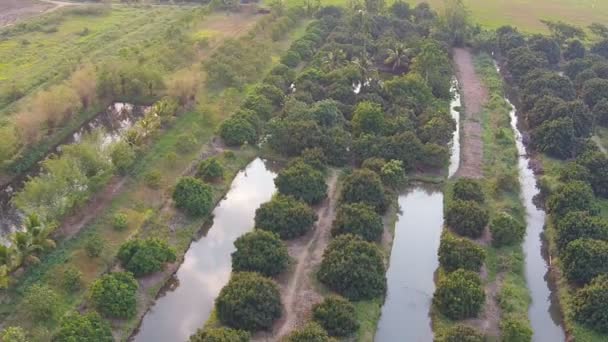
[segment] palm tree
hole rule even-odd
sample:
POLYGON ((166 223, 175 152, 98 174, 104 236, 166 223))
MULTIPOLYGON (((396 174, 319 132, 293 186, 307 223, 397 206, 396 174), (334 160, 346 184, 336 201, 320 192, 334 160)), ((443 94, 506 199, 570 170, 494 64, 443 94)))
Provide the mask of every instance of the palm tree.
POLYGON ((52 231, 55 227, 54 225, 45 225, 36 214, 31 214, 26 219, 24 223, 25 230, 16 232, 11 235, 12 248, 12 257, 8 258, 11 266, 15 268, 20 266, 24 263, 31 264, 39 263, 40 261, 37 254, 46 250, 55 248, 56 244, 49 236, 52 231))
POLYGON ((371 79, 377 76, 377 69, 365 50, 359 57, 355 57, 352 62, 358 68, 361 73, 362 79, 362 85, 368 84, 371 79))
POLYGON ((383 64, 390 66, 393 72, 397 70, 404 69, 408 67, 409 61, 409 49, 407 49, 404 44, 398 43, 392 48, 387 50, 388 55, 383 64))
POLYGON ((331 71, 336 69, 342 66, 346 61, 346 54, 341 48, 336 50, 332 50, 323 56, 322 61, 322 65, 325 67, 326 71, 331 71))

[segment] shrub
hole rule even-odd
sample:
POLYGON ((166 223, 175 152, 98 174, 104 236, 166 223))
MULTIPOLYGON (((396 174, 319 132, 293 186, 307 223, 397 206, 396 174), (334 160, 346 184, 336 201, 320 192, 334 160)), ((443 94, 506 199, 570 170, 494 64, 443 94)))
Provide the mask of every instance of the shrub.
POLYGON ((604 333, 608 332, 608 275, 600 275, 575 294, 573 302, 574 316, 577 321, 604 333))
POLYGON ((11 326, 6 328, 0 332, 0 340, 3 342, 27 342, 29 341, 23 328, 14 326, 11 326))
POLYGON ((105 247, 105 240, 102 239, 99 235, 95 234, 95 235, 91 236, 86 242, 84 247, 87 255, 92 258, 99 257, 105 247))
POLYGON ((91 312, 83 315, 75 312, 62 317, 61 324, 58 333, 54 336, 53 341, 83 341, 106 342, 114 342, 110 325, 106 322, 95 312, 91 312))
POLYGON ((473 328, 463 324, 457 324, 448 329, 446 333, 438 339, 438 342, 484 342, 484 338, 483 335, 473 328))
POLYGON ((528 342, 532 341, 532 336, 533 332, 529 325, 525 320, 512 317, 507 317, 502 320, 500 326, 501 331, 502 335, 502 341, 507 342, 528 342))
POLYGON ((177 138, 176 147, 178 152, 183 153, 187 153, 191 152, 195 150, 198 143, 195 137, 191 134, 182 134, 177 138))
POLYGON ((34 284, 27 291, 21 305, 29 317, 30 317, 34 320, 41 321, 51 321, 57 318, 60 303, 60 299, 56 292, 46 285, 34 284))
POLYGON ((256 210, 255 223, 256 228, 276 233, 283 239, 290 239, 301 236, 311 229, 313 224, 317 220, 317 216, 313 209, 304 203, 292 197, 278 194, 273 197, 272 200, 263 204, 256 210))
POLYGON ((63 272, 61 281, 63 289, 69 292, 73 292, 77 291, 81 288, 82 282, 82 273, 76 268, 72 266, 68 266, 63 272))
POLYGON ((433 297, 433 305, 444 315, 451 319, 455 320, 476 317, 480 311, 485 301, 485 295, 479 275, 473 272, 460 269, 447 275, 439 281, 438 285, 433 297))
POLYGON ((167 262, 174 262, 176 259, 176 253, 174 249, 168 245, 166 241, 155 238, 143 239, 135 239, 125 242, 120 248, 117 256, 123 267, 137 277, 159 271, 163 268, 163 264, 167 262))
POLYGON ((222 327, 217 328, 213 328, 199 329, 195 334, 190 337, 190 342, 246 342, 250 341, 250 334, 245 331, 222 327))
POLYGON ((526 229, 525 225, 521 223, 507 213, 501 212, 494 218, 492 220, 490 224, 490 229, 492 236, 492 246, 499 247, 518 244, 523 240, 526 229))
POLYGON ((275 179, 275 184, 278 190, 281 194, 294 196, 294 197, 310 204, 317 203, 326 198, 327 186, 323 174, 319 171, 308 165, 303 162, 299 162, 289 166, 281 171, 275 179))
POLYGON ((126 214, 124 213, 118 212, 120 213, 116 213, 113 217, 112 224, 115 230, 123 230, 127 228, 128 226, 128 218, 126 214))
POLYGON ((577 239, 586 238, 586 239, 607 240, 608 242, 608 221, 604 218, 593 216, 586 212, 574 211, 573 212, 569 212, 562 218, 557 221, 556 227, 557 235, 556 240, 559 250, 564 250, 569 243, 577 239))
POLYGON ((382 235, 384 228, 381 216, 375 212, 373 207, 363 203, 353 203, 340 206, 332 227, 332 235, 335 236, 342 234, 353 234, 359 236, 365 240, 370 241, 378 241, 382 235))
POLYGON ((319 324, 315 323, 309 323, 301 328, 292 332, 291 334, 286 337, 285 342, 331 342, 332 340, 327 333, 319 324))
POLYGON ((488 222, 489 218, 487 211, 474 201, 467 201, 453 200, 448 206, 445 219, 446 224, 458 234, 462 236, 473 238, 479 238, 482 234, 488 222))
POLYGON ((94 305, 101 314, 108 317, 125 319, 133 317, 136 313, 138 284, 131 273, 121 272, 115 272, 104 275, 92 284, 90 290, 90 297, 94 305))
POLYGON ((338 336, 343 337, 351 335, 358 330, 359 326, 354 305, 342 297, 331 295, 324 299, 324 301, 314 306, 313 311, 313 319, 317 322, 332 336, 338 336))
POLYGON ((216 301, 215 306, 219 320, 224 324, 233 328, 254 331, 262 329, 269 329, 275 320, 279 318, 282 310, 282 306, 278 287, 275 282, 256 273, 244 272, 233 274, 229 282, 221 291, 216 301))
POLYGON ((114 166, 120 173, 125 174, 133 163, 135 159, 136 155, 133 147, 124 141, 120 141, 113 145, 110 155, 112 163, 114 166))
POLYGON ((199 165, 197 173, 197 176, 201 178, 206 181, 212 181, 221 180, 224 176, 224 167, 222 163, 216 157, 212 157, 202 161, 199 165))
POLYGON ((458 200, 467 201, 473 201, 477 202, 481 204, 485 202, 485 197, 482 188, 480 184, 477 180, 466 178, 460 178, 453 184, 453 198, 458 200))
POLYGON ((473 242, 465 238, 459 238, 447 231, 443 231, 438 252, 440 265, 449 273, 461 268, 467 270, 478 272, 480 269, 485 259, 486 255, 485 250, 473 242))
POLYGON ((160 187, 162 179, 162 175, 159 170, 151 170, 147 172, 146 172, 144 176, 144 182, 149 188, 153 189, 157 189, 160 187))
POLYGON ((247 142, 251 144, 256 142, 257 135, 255 127, 248 121, 242 117, 233 116, 222 122, 219 129, 219 134, 224 141, 229 146, 240 146, 247 142))
POLYGON ((398 160, 389 160, 381 169, 380 174, 382 182, 387 186, 394 188, 398 188, 406 183, 407 179, 402 161, 398 160))
POLYGON ((587 211, 591 208, 594 198, 593 193, 589 185, 586 183, 578 181, 574 181, 566 184, 557 189, 547 200, 547 209, 548 213, 557 215, 559 217, 563 216, 570 211, 587 211))
POLYGON ((573 241, 567 245, 562 257, 562 263, 564 272, 569 280, 580 283, 587 283, 600 274, 604 274, 608 273, 608 242, 604 241, 587 239, 579 239, 573 241))
POLYGON ((267 276, 273 276, 278 274, 285 270, 289 262, 289 255, 286 247, 277 234, 261 230, 258 230, 248 233, 238 238, 235 242, 236 251, 232 253, 232 268, 234 272, 245 271, 257 272, 267 276))
POLYGON ((184 210, 188 214, 194 216, 202 216, 206 215, 211 211, 213 203, 212 190, 210 186, 195 178, 191 177, 182 177, 178 182, 173 193, 173 199, 175 202, 177 207, 184 210))
POLYGON ((341 195, 341 201, 344 203, 354 203, 361 202, 372 206, 377 212, 382 213, 386 210, 387 205, 387 201, 385 197, 384 189, 380 177, 372 171, 365 169, 360 169, 355 171, 344 179, 341 195))
POLYGON ((331 289, 352 300, 369 299, 382 296, 386 290, 385 268, 382 253, 377 246, 353 235, 347 234, 339 236, 332 241, 324 252, 322 262, 317 276, 320 281, 331 289))

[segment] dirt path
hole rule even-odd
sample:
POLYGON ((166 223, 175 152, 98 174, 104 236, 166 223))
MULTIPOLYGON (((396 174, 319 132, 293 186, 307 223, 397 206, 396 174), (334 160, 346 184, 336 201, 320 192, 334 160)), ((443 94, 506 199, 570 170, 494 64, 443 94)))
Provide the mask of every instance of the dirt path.
POLYGON ((295 270, 279 281, 281 288, 281 297, 284 308, 283 316, 275 325, 271 333, 261 333, 254 337, 254 341, 276 341, 307 322, 309 316, 313 306, 321 301, 323 297, 315 287, 314 273, 321 262, 323 253, 331 238, 330 230, 336 214, 337 194, 336 184, 338 176, 336 170, 332 170, 328 182, 328 198, 318 207, 317 212, 319 218, 312 232, 301 238, 288 242, 289 255, 296 261, 295 270))
POLYGON ((78 6, 86 4, 84 3, 49 0, 0 0, 0 27, 10 26, 22 20, 45 13, 52 12, 68 6, 78 6))
POLYGON ((459 168, 456 173, 456 177, 481 178, 483 174, 482 166, 483 156, 481 113, 483 106, 486 102, 488 97, 488 91, 483 85, 481 80, 476 73, 473 62, 473 57, 471 53, 468 49, 456 48, 453 51, 457 77, 460 85, 461 99, 464 112, 461 121, 462 128, 461 137, 461 159, 459 168))

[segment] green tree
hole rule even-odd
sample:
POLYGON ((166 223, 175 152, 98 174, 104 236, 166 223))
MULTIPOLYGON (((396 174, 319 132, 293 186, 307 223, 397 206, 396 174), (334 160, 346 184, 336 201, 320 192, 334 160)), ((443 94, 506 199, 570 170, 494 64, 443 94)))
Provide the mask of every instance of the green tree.
POLYGON ((109 324, 105 321, 95 312, 90 312, 83 315, 75 312, 67 315, 62 318, 58 333, 54 336, 53 341, 62 341, 103 342, 113 342, 114 340, 111 329, 109 324))
POLYGON ((316 212, 306 204, 290 196, 278 194, 273 197, 272 200, 263 204, 256 210, 255 223, 256 228, 272 232, 277 234, 284 239, 290 239, 301 236, 310 230, 317 219, 316 212))
POLYGON ((231 254, 232 258, 232 266, 233 272, 257 272, 266 276, 275 276, 282 272, 287 268, 290 258, 286 247, 277 234, 261 230, 257 230, 248 233, 238 238, 235 242, 236 251, 231 254))
POLYGON ((197 172, 197 177, 201 177, 204 181, 215 181, 223 179, 225 170, 224 166, 221 162, 217 157, 212 157, 204 160, 199 164, 197 172))
POLYGON ((482 205, 485 201, 485 197, 480 183, 476 180, 468 178, 459 178, 454 184, 452 190, 454 199, 464 201, 474 201, 482 205))
POLYGON ((364 102, 360 102, 355 108, 352 120, 353 130, 356 135, 365 134, 379 134, 383 131, 384 125, 384 114, 380 105, 376 103, 366 101, 364 102))
POLYGON ((128 226, 128 217, 125 213, 121 212, 117 212, 119 213, 115 213, 112 219, 112 225, 114 229, 119 230, 125 230, 128 226))
POLYGON ((112 146, 111 157, 112 163, 114 166, 120 173, 125 174, 128 170, 135 160, 136 154, 132 146, 125 141, 119 141, 112 146))
POLYGON ((605 153, 599 151, 592 151, 586 152, 579 156, 576 161, 578 164, 586 168, 588 177, 587 178, 595 195, 604 198, 608 198, 608 177, 605 176, 608 174, 608 158, 605 153))
POLYGON ((318 304, 313 307, 313 320, 320 324, 331 336, 345 337, 351 335, 357 331, 359 327, 355 308, 353 304, 347 300, 339 296, 331 295, 324 299, 324 301, 318 304))
POLYGON ((327 186, 324 175, 321 171, 317 170, 303 162, 299 162, 293 164, 282 170, 275 179, 275 184, 280 193, 286 195, 290 195, 307 203, 311 204, 318 203, 326 197, 327 191, 327 186))
POLYGON ((370 299, 384 295, 386 288, 385 270, 382 252, 377 246, 353 235, 345 234, 335 238, 326 249, 317 276, 320 281, 331 289, 352 300, 370 299))
POLYGON ((191 177, 182 177, 178 182, 173 192, 173 199, 177 207, 184 210, 188 214, 194 216, 202 216, 206 215, 211 211, 213 204, 213 193, 210 186, 195 178, 191 177))
POLYGON ((72 266, 68 266, 68 267, 64 269, 61 280, 62 288, 68 292, 71 293, 78 291, 82 285, 82 273, 76 267, 72 266))
POLYGON ((499 247, 513 245, 520 243, 523 241, 526 229, 525 225, 520 222, 507 213, 501 212, 496 215, 492 220, 490 224, 490 229, 492 236, 492 246, 499 247))
POLYGON ((581 92, 581 96, 589 107, 592 108, 602 100, 608 99, 608 80, 599 78, 594 78, 586 81, 583 85, 581 92))
POLYGON ((532 140, 533 144, 539 151, 544 152, 554 157, 564 159, 572 157, 573 151, 575 144, 574 124, 571 118, 561 118, 553 120, 546 121, 532 132, 532 140))
POLYGON ((257 136, 255 127, 248 121, 242 117, 238 117, 232 116, 221 123, 219 130, 219 134, 228 146, 240 146, 247 142, 251 144, 256 142, 257 136))
POLYGON ((4 329, 0 332, 0 340, 3 342, 29 342, 26 333, 23 328, 16 326, 11 326, 4 329))
POLYGON ((270 328, 276 319, 281 316, 282 306, 278 285, 273 281, 256 273, 244 272, 233 274, 229 282, 221 291, 215 302, 215 306, 218 318, 221 323, 233 328, 254 331, 270 328))
POLYGON ((563 185, 554 191, 548 199, 546 204, 548 213, 558 215, 556 216, 561 217, 571 211, 587 211, 591 209, 594 198, 592 190, 588 184, 580 181, 575 181, 563 185))
POLYGON ((502 340, 505 342, 531 342, 532 338, 533 332, 527 320, 515 317, 507 317, 500 322, 500 327, 502 334, 502 340))
POLYGON ((383 184, 392 188, 395 189, 403 185, 407 182, 407 179, 404 168, 402 160, 390 160, 382 166, 380 172, 380 176, 382 180, 383 184))
POLYGON ((445 271, 452 272, 458 269, 463 269, 478 272, 485 260, 486 254, 484 249, 473 242, 465 238, 460 238, 445 230, 442 234, 438 252, 439 258, 439 262, 445 271))
POLYGON ((190 342, 246 342, 250 341, 250 334, 245 331, 222 327, 217 328, 211 328, 199 329, 195 334, 190 337, 190 342))
POLYGON ((488 212, 477 203, 473 201, 466 201, 454 200, 448 205, 445 216, 445 222, 453 231, 462 236, 473 238, 479 238, 482 234, 489 220, 488 212))
POLYGON ((420 46, 420 51, 415 57, 412 64, 412 71, 422 76, 428 86, 432 89, 432 93, 437 97, 449 99, 451 95, 450 89, 451 87, 451 74, 452 76, 451 64, 446 51, 442 49, 438 43, 432 40, 427 40, 420 46))
POLYGON ((409 57, 410 53, 403 43, 397 43, 391 48, 387 49, 386 53, 387 55, 386 59, 384 60, 384 64, 390 67, 392 71, 398 73, 402 72, 408 68, 409 64, 409 57))
POLYGON ((588 239, 579 239, 571 242, 567 245, 562 257, 563 270, 569 280, 578 283, 588 283, 595 277, 599 275, 608 273, 608 242, 604 241, 588 239))
POLYGON ((360 169, 354 171, 344 179, 341 194, 341 201, 347 204, 360 202, 368 205, 374 208, 379 213, 383 213, 386 209, 387 203, 382 182, 379 176, 372 171, 364 169, 360 169))
POLYGON ((60 305, 60 299, 57 293, 47 285, 33 284, 26 292, 23 300, 21 306, 29 317, 34 320, 43 321, 52 321, 56 319, 59 313, 60 305))
POLYGON ((608 332, 608 300, 605 299, 608 298, 608 275, 600 275, 593 280, 592 282, 581 289, 575 294, 573 301, 574 316, 577 321, 601 332, 608 332))
POLYGON ((299 329, 294 331, 285 338, 285 342, 331 342, 332 340, 329 336, 327 332, 318 324, 313 322, 314 323, 309 323, 303 327, 299 329))
POLYGON ((561 58, 561 51, 560 46, 555 40, 540 34, 536 34, 531 36, 528 40, 528 45, 530 49, 536 52, 541 53, 545 56, 549 63, 553 65, 557 64, 561 58))
POLYGON ((170 247, 166 241, 156 238, 149 238, 147 239, 133 239, 126 242, 120 247, 117 257, 121 263, 123 267, 137 277, 156 272, 162 270, 164 264, 168 262, 174 262, 176 259, 176 253, 174 248, 170 247))
POLYGON ((484 336, 479 332, 475 329, 469 326, 462 324, 457 324, 448 329, 443 335, 438 338, 437 342, 484 342, 484 336))
POLYGON ((460 269, 448 274, 439 281, 433 297, 433 305, 444 315, 453 320, 457 320, 476 317, 483 307, 485 300, 485 295, 479 275, 471 271, 460 269))
POLYGON ((564 51, 563 50, 563 55, 564 59, 569 61, 574 60, 578 58, 584 58, 586 53, 586 49, 584 45, 580 40, 576 39, 571 39, 566 42, 566 47, 564 51))
POLYGON ((384 228, 381 216, 375 212, 374 208, 364 203, 353 203, 351 204, 344 204, 340 206, 332 227, 332 235, 337 236, 343 234, 353 234, 358 236, 367 241, 378 241, 382 235, 384 228))
POLYGON ((472 26, 470 22, 470 14, 462 0, 447 0, 445 2, 443 15, 440 18, 441 27, 447 36, 447 43, 454 46, 461 46, 467 43, 470 39, 472 31, 472 26))
POLYGON ((108 317, 126 319, 134 316, 137 309, 137 296, 138 284, 131 273, 121 272, 112 272, 101 277, 92 284, 90 290, 90 299, 98 311, 103 315, 108 317))

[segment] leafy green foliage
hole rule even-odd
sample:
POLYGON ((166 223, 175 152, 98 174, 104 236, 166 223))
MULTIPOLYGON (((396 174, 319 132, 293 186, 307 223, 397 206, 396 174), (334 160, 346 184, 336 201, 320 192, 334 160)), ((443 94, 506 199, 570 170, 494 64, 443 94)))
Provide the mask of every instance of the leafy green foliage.
POLYGON ((438 342, 484 342, 484 338, 483 335, 473 328, 463 324, 458 324, 448 329, 446 333, 438 339, 438 342))
POLYGON ((479 274, 470 271, 460 269, 456 271, 448 274, 438 282, 436 290, 433 297, 433 305, 444 315, 453 320, 476 317, 482 308, 485 301, 485 295, 479 274))
POLYGON ((135 239, 125 242, 119 249, 117 257, 123 267, 137 277, 156 272, 162 270, 164 263, 169 262, 174 262, 176 259, 176 253, 174 249, 168 245, 166 241, 155 238, 150 238, 146 239, 135 239))
POLYGON ((454 199, 465 201, 474 201, 478 203, 483 204, 485 200, 485 197, 480 183, 476 180, 468 178, 459 178, 454 184, 452 190, 454 199))
POLYGON ((263 204, 256 210, 255 221, 256 228, 276 233, 283 239, 290 239, 301 236, 311 229, 313 224, 317 220, 317 216, 313 209, 304 203, 292 197, 278 194, 272 198, 272 200, 263 204))
POLYGON ((92 258, 97 257, 99 257, 105 248, 106 243, 104 239, 102 239, 99 235, 95 234, 89 238, 86 242, 84 247, 86 252, 88 256, 92 258))
POLYGON ((222 327, 217 328, 213 328, 199 329, 195 334, 190 337, 190 342, 246 342, 250 341, 250 335, 248 332, 240 330, 222 327))
POLYGON ((395 189, 403 185, 407 182, 407 178, 405 174, 403 163, 401 160, 390 160, 382 166, 380 172, 380 176, 382 180, 383 184, 392 188, 395 189))
POLYGON ((608 241, 608 221, 600 217, 593 216, 586 212, 577 211, 567 212, 565 216, 557 221, 555 226, 557 231, 556 242, 559 250, 563 251, 570 242, 579 239, 591 239, 608 241))
POLYGON ((110 342, 114 341, 110 325, 106 322, 95 312, 91 312, 86 314, 72 313, 63 317, 61 323, 59 331, 55 336, 53 340, 56 341, 72 341, 95 342, 110 342))
POLYGON ((564 159, 572 156, 573 152, 573 146, 575 146, 574 136, 572 133, 574 130, 574 124, 571 118, 561 118, 553 120, 547 121, 543 123, 536 129, 532 133, 533 145, 539 150, 557 158, 564 159))
POLYGON ((384 228, 381 216, 375 212, 373 207, 363 203, 353 203, 351 204, 344 204, 340 206, 332 227, 332 235, 335 236, 343 234, 353 234, 358 236, 367 241, 378 241, 382 235, 384 228))
POLYGON ((201 177, 206 181, 214 181, 221 180, 224 176, 225 169, 223 164, 221 162, 217 157, 212 157, 204 160, 200 162, 197 173, 197 177, 201 177))
POLYGON ((377 246, 353 235, 347 234, 336 237, 325 250, 320 268, 317 275, 318 279, 324 284, 333 290, 352 300, 357 300, 368 299, 382 296, 386 290, 386 285, 385 270, 382 253, 377 246))
POLYGON ((576 320, 592 328, 602 332, 608 332, 608 275, 601 275, 591 281, 591 283, 582 288, 575 294, 573 302, 574 314, 576 320))
POLYGON ((356 332, 359 327, 359 323, 357 320, 354 304, 343 298, 335 295, 331 295, 326 297, 323 302, 318 304, 313 307, 313 320, 317 322, 332 336, 346 337, 356 332))
POLYGON ((445 216, 445 223, 455 232, 460 235, 472 238, 479 238, 482 234, 489 220, 488 212, 477 203, 473 201, 469 201, 453 200, 448 206, 445 216))
POLYGON ((452 272, 458 269, 463 269, 478 272, 480 269, 485 259, 486 255, 485 250, 473 242, 465 238, 459 238, 447 231, 443 231, 438 252, 440 265, 448 272, 452 272))
POLYGON ((502 334, 502 340, 506 342, 528 342, 532 341, 533 332, 528 323, 524 319, 520 318, 511 317, 507 317, 501 321, 500 327, 502 334))
POLYGON ((368 205, 374 208, 377 212, 382 213, 386 210, 387 202, 382 182, 379 176, 372 171, 365 169, 359 169, 354 171, 344 179, 341 195, 341 201, 344 203, 356 203, 360 202, 368 205))
POLYGON ((46 285, 34 284, 26 292, 21 305, 29 317, 30 316, 34 320, 49 321, 56 319, 59 313, 60 305, 60 299, 57 293, 52 289, 46 285))
POLYGON ((191 177, 182 177, 175 187, 173 194, 173 199, 177 207, 184 210, 188 214, 194 216, 202 216, 206 215, 211 211, 213 203, 212 190, 210 186, 195 178, 191 177))
POLYGON ((27 342, 29 341, 23 328, 19 327, 12 326, 4 329, 0 332, 0 339, 4 342, 27 342))
POLYGON ((372 102, 361 102, 356 106, 352 120, 353 131, 354 131, 356 135, 363 134, 378 134, 382 132, 384 128, 384 114, 380 105, 372 102))
POLYGON ((240 146, 247 142, 248 143, 255 143, 257 136, 256 130, 251 122, 242 117, 236 116, 232 116, 221 123, 219 130, 219 134, 228 146, 240 146))
POLYGON ((112 163, 114 166, 120 173, 125 174, 128 170, 135 160, 136 154, 134 148, 125 141, 119 141, 113 145, 110 155, 112 163))
POLYGON ((279 290, 277 284, 271 280, 256 273, 244 272, 233 274, 229 282, 221 291, 216 301, 215 306, 219 320, 224 324, 233 328, 254 331, 262 329, 269 329, 275 320, 281 316, 282 307, 279 290))
POLYGON ((126 214, 121 212, 115 213, 112 219, 112 226, 117 230, 123 230, 127 228, 128 226, 128 218, 126 214))
POLYGON ((285 342, 330 342, 332 341, 325 330, 317 323, 310 323, 302 328, 296 330, 286 337, 285 342))
POLYGON ((138 283, 131 273, 121 272, 114 272, 102 276, 91 285, 90 292, 90 299, 99 312, 105 316, 115 318, 130 318, 134 316, 136 312, 138 283))
POLYGON ((309 204, 318 203, 326 197, 327 187, 323 173, 302 162, 298 162, 291 165, 281 171, 275 179, 275 184, 280 193, 286 195, 290 195, 309 204))
POLYGON ((590 210, 594 199, 593 193, 589 185, 583 182, 575 181, 566 184, 557 189, 547 200, 547 210, 550 214, 554 214, 560 217, 571 211, 586 211, 590 210))
POLYGON ((82 284, 82 274, 76 267, 71 266, 66 268, 63 272, 61 280, 62 286, 63 289, 69 292, 76 292, 81 288, 82 284))
POLYGON ((595 277, 599 275, 608 273, 608 242, 604 241, 587 239, 578 239, 569 243, 563 253, 562 260, 562 264, 565 275, 571 281, 579 283, 588 283, 595 277))
POLYGON ((255 230, 244 235, 238 238, 235 242, 236 251, 231 254, 232 258, 232 268, 234 272, 241 272, 243 271, 256 272, 266 276, 276 276, 287 268, 289 261, 289 255, 286 247, 277 234, 261 230, 255 230))
POLYGON ((496 215, 492 220, 490 224, 490 229, 492 236, 492 242, 493 246, 498 247, 513 245, 520 243, 524 237, 526 229, 525 225, 521 223, 507 213, 501 212, 496 215))

